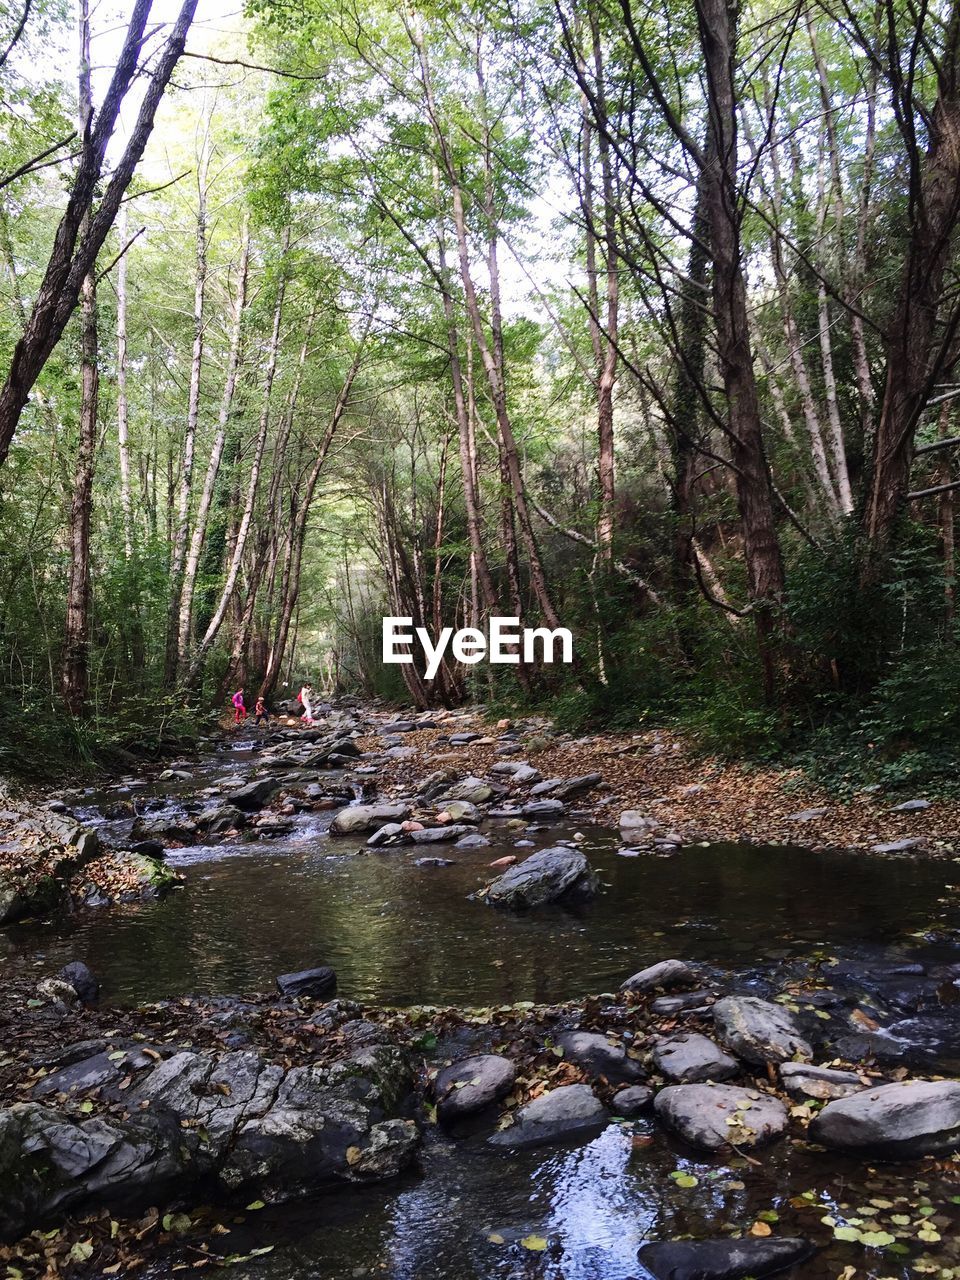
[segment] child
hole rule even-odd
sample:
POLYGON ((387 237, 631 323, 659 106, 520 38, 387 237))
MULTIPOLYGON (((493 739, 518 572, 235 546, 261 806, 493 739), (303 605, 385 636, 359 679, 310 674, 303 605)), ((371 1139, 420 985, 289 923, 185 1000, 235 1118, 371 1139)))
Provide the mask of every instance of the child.
POLYGON ((257 697, 255 708, 255 726, 260 727, 262 723, 269 723, 269 714, 266 707, 264 697, 261 695, 257 697))
POLYGON ((234 708, 234 722, 235 726, 239 726, 245 721, 247 714, 244 702, 244 691, 242 687, 232 696, 232 704, 234 708))
POLYGON ((305 684, 301 689, 299 695, 299 700, 304 709, 301 718, 302 722, 308 726, 314 724, 311 703, 313 694, 313 690, 311 684, 305 684))

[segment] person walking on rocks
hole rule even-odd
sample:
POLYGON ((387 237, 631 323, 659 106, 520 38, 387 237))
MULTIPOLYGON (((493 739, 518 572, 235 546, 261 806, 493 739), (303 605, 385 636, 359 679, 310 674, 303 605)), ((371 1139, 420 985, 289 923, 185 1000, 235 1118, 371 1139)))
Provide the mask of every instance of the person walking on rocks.
POLYGON ((234 708, 234 722, 235 726, 239 726, 243 724, 247 716, 247 713, 244 701, 244 691, 242 687, 233 694, 231 701, 234 708))
POLYGON ((269 713, 266 707, 264 695, 258 695, 255 706, 255 724, 257 728, 264 724, 269 724, 269 713))
POLYGON ((302 722, 307 725, 311 725, 314 723, 312 709, 313 687, 309 684, 305 684, 301 689, 298 696, 300 702, 303 707, 303 713, 301 717, 302 722))

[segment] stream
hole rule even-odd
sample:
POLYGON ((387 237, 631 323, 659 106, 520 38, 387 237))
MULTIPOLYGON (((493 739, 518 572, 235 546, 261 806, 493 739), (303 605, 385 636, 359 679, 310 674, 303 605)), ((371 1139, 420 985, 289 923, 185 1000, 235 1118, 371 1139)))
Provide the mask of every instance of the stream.
MULTIPOLYGON (((932 986, 922 974, 960 962, 960 873, 955 862, 727 844, 690 847, 674 853, 625 851, 615 833, 574 818, 518 834, 496 819, 483 822, 489 847, 450 852, 443 846, 363 850, 363 837, 329 837, 331 811, 298 813, 286 835, 170 848, 166 861, 183 875, 183 884, 160 900, 89 909, 12 926, 0 932, 0 963, 14 971, 83 959, 100 978, 104 1003, 156 1001, 187 994, 251 993, 271 989, 277 974, 328 963, 337 970, 340 996, 370 1003, 485 1006, 522 1001, 553 1002, 616 989, 628 974, 671 955, 695 961, 727 988, 767 997, 825 971, 862 995, 861 1006, 876 1015, 892 1062, 960 1076, 960 994, 954 982, 932 986), (523 855, 576 837, 604 885, 595 901, 576 910, 551 907, 521 915, 493 910, 469 897, 491 877, 488 863, 507 854, 523 855), (417 866, 424 855, 451 857, 450 866, 417 866)), ((394 1183, 333 1193, 301 1205, 249 1214, 231 1229, 231 1252, 272 1245, 272 1253, 235 1267, 231 1274, 275 1280, 325 1280, 383 1275, 391 1280, 634 1280, 645 1275, 636 1251, 646 1239, 717 1236, 776 1214, 776 1234, 830 1238, 821 1217, 843 1220, 931 1206, 951 1219, 931 1264, 921 1246, 894 1254, 835 1242, 793 1274, 837 1278, 849 1264, 877 1277, 960 1274, 955 1182, 912 1166, 872 1165, 778 1144, 754 1160, 696 1155, 642 1119, 612 1125, 587 1145, 505 1153, 485 1145, 485 1132, 452 1142, 439 1129, 428 1134, 418 1172, 394 1183), (671 1175, 680 1170, 698 1181, 682 1188, 671 1175)), ((203 757, 190 782, 142 784, 134 778, 69 798, 72 812, 110 844, 124 841, 136 812, 178 813, 191 795, 257 768, 256 747, 241 742, 203 757)))

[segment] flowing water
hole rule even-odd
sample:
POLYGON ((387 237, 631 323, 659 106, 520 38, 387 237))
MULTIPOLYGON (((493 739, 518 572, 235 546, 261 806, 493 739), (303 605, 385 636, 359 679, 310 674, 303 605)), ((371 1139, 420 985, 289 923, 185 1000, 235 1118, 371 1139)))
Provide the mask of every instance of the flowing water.
MULTIPOLYGON (((360 840, 329 837, 330 812, 300 814, 288 836, 171 850, 167 861, 184 875, 182 886, 159 901, 84 910, 46 922, 19 924, 0 933, 0 960, 17 967, 82 959, 100 976, 105 1001, 155 1000, 187 993, 246 993, 270 989, 276 974, 327 963, 337 970, 341 996, 399 1005, 549 1002, 615 989, 631 972, 670 955, 696 960, 740 989, 767 994, 816 970, 838 975, 887 1010, 884 1034, 903 1046, 904 1060, 960 1074, 960 1016, 942 987, 931 1005, 910 1006, 910 974, 891 978, 891 970, 960 962, 960 870, 954 862, 833 854, 746 845, 711 845, 665 855, 624 851, 611 831, 572 822, 519 833, 493 821, 483 824, 491 846, 462 852, 435 845, 380 852, 364 850, 360 840), (525 916, 496 911, 469 896, 489 878, 492 859, 576 838, 600 874, 604 891, 577 912, 551 907, 525 916), (451 866, 416 866, 417 857, 450 857, 451 866)), ((919 1177, 916 1169, 878 1168, 779 1146, 761 1154, 760 1165, 693 1156, 642 1121, 612 1126, 588 1145, 506 1155, 486 1146, 483 1134, 451 1144, 438 1132, 428 1138, 420 1170, 393 1186, 335 1193, 294 1209, 261 1211, 231 1228, 230 1252, 271 1244, 274 1251, 233 1273, 279 1280, 385 1276, 393 1280, 626 1280, 643 1275, 636 1249, 645 1240, 689 1234, 700 1238, 751 1225, 759 1211, 780 1213, 776 1233, 830 1236, 818 1219, 843 1204, 848 1217, 872 1198, 930 1202, 955 1216, 950 1200, 960 1187, 919 1177), (699 1178, 695 1189, 682 1189, 668 1176, 679 1168, 699 1178), (812 1193, 813 1211, 789 1205, 804 1192, 812 1193), (542 1250, 523 1246, 532 1235, 547 1242, 542 1250)), ((73 811, 109 839, 123 839, 132 819, 116 805, 175 812, 183 800, 166 783, 146 788, 129 782, 78 798, 73 811)), ((797 1274, 834 1278, 850 1263, 877 1276, 914 1275, 913 1261, 836 1243, 797 1274)), ((181 789, 192 794, 256 763, 246 750, 211 755, 181 789)), ((940 1266, 957 1267, 957 1239, 949 1232, 939 1247, 940 1266)))

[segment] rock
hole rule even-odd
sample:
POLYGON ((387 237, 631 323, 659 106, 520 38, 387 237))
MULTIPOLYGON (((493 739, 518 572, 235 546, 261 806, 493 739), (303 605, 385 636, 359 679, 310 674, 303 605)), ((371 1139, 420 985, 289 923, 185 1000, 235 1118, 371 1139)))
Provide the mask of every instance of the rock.
POLYGON ((872 852, 881 854, 903 852, 908 851, 916 847, 922 843, 921 837, 908 837, 898 840, 874 844, 871 848, 872 852))
POLYGON ((379 827, 366 841, 367 846, 373 848, 406 843, 409 841, 409 834, 404 828, 403 824, 392 822, 379 827))
POLYGON ((580 1031, 564 1033, 557 1037, 557 1046, 563 1049, 564 1057, 584 1070, 593 1078, 603 1077, 612 1084, 627 1084, 645 1079, 646 1073, 638 1062, 628 1057, 624 1045, 610 1041, 605 1035, 580 1031))
POLYGON ((719 1084, 683 1084, 666 1087, 657 1094, 654 1104, 655 1113, 660 1121, 692 1146, 709 1151, 719 1150, 730 1142, 742 1149, 764 1145, 780 1137, 788 1125, 788 1114, 784 1105, 777 1099, 749 1088, 719 1084))
POLYGON ((479 739, 481 735, 475 732, 464 732, 455 734, 449 736, 448 742, 451 747, 455 747, 464 746, 479 739))
POLYGON ((456 800, 448 802, 444 809, 453 823, 460 823, 477 824, 482 820, 482 815, 475 805, 468 801, 462 800, 456 800))
POLYGON ((737 1240, 724 1239, 701 1241, 659 1241, 643 1245, 639 1250, 638 1259, 645 1270, 657 1280, 745 1280, 748 1276, 759 1280, 802 1263, 817 1253, 816 1246, 800 1238, 780 1238, 758 1239, 745 1238, 737 1240))
POLYGON ((451 866, 456 864, 451 860, 438 857, 422 857, 414 860, 414 865, 420 867, 430 867, 441 868, 451 866))
POLYGON ((538 783, 542 779, 542 775, 538 770, 527 764, 521 764, 514 771, 512 777, 512 781, 521 785, 530 785, 538 783))
POLYGON ((130 844, 130 852, 137 856, 149 858, 153 860, 163 860, 166 855, 166 848, 160 842, 149 840, 144 840, 130 844))
POLYGON ((554 777, 540 781, 531 787, 531 795, 536 798, 550 795, 562 784, 563 779, 559 777, 554 777))
POLYGON ((931 802, 924 799, 912 799, 892 807, 891 812, 898 813, 906 813, 922 811, 932 806, 931 802))
POLYGON ((465 824, 454 824, 454 825, 420 829, 410 833, 411 840, 416 844, 448 842, 454 842, 465 836, 471 834, 471 827, 465 824))
POLYGON ((167 815, 137 817, 131 833, 139 839, 165 838, 186 843, 196 836, 198 828, 196 822, 184 815, 167 815))
POLYGON ((780 1067, 780 1078, 785 1089, 792 1097, 831 1100, 846 1097, 863 1090, 865 1086, 858 1075, 852 1072, 820 1067, 802 1063, 783 1063, 780 1067))
POLYGON ((76 991, 70 983, 58 978, 47 978, 41 980, 37 985, 37 994, 39 998, 52 1004, 54 1008, 63 1011, 74 1007, 80 1002, 76 991))
POLYGON ((596 894, 599 882, 582 852, 564 847, 553 847, 538 852, 512 867, 489 887, 485 899, 491 905, 520 909, 539 906, 549 902, 583 900, 596 894))
POLYGON ((808 808, 787 816, 787 821, 805 823, 816 820, 825 816, 829 813, 829 808, 808 808))
POLYGON ((100 989, 100 983, 86 964, 79 961, 73 961, 64 966, 56 977, 70 984, 74 989, 81 1003, 88 1006, 96 1003, 99 997, 100 989))
POLYGON ((707 1037, 696 1033, 690 1033, 659 1040, 653 1049, 653 1059, 658 1069, 671 1080, 683 1083, 693 1083, 726 1080, 739 1071, 738 1062, 707 1037))
POLYGON ((293 997, 305 997, 324 999, 336 994, 337 980, 335 971, 327 965, 293 973, 279 975, 276 980, 276 986, 282 996, 293 997))
POLYGON ((812 1055, 812 1050, 793 1015, 781 1006, 753 997, 732 996, 720 1000, 713 1008, 713 1018, 723 1044, 741 1059, 753 1065, 784 1062, 799 1056, 808 1060, 812 1055))
POLYGON ((476 832, 464 836, 456 841, 455 848, 464 850, 487 847, 490 845, 490 840, 485 836, 476 832))
POLYGON ((77 827, 70 835, 68 843, 76 849, 80 862, 86 862, 93 859, 100 852, 101 846, 100 840, 96 831, 77 827))
POLYGON ((33 1091, 35 1097, 43 1097, 58 1093, 67 1095, 90 1092, 120 1078, 120 1069, 118 1061, 112 1060, 106 1051, 67 1066, 44 1077, 35 1087, 33 1091))
POLYGON ((658 828, 660 824, 655 819, 642 815, 638 810, 629 810, 621 813, 618 820, 618 826, 621 834, 626 841, 631 842, 658 828))
POLYGON ((891 1159, 908 1159, 925 1155, 952 1152, 960 1140, 960 1080, 929 1081, 908 1080, 902 1082, 864 1090, 852 1096, 829 1102, 810 1123, 809 1135, 812 1140, 842 1151, 891 1159))
POLYGON ((555 798, 562 800, 566 800, 589 791, 601 783, 602 779, 601 775, 597 773, 590 773, 562 782, 552 793, 555 798))
POLYGON ((516 1072, 513 1063, 508 1059, 499 1055, 487 1054, 466 1058, 442 1069, 434 1081, 434 1093, 437 1100, 438 1118, 445 1123, 451 1123, 473 1114, 500 1100, 510 1092, 515 1082, 516 1072))
POLYGON ((402 733, 408 733, 414 731, 418 726, 410 721, 395 721, 381 727, 380 732, 383 735, 402 733))
MULTIPOLYGON (((494 787, 478 778, 471 776, 449 788, 438 798, 441 804, 446 805, 452 802, 463 800, 475 805, 486 803, 495 793, 494 787)), ((499 788, 501 795, 504 789, 499 788)))
POLYGON ((562 801, 553 799, 544 799, 530 802, 522 806, 521 813, 524 817, 538 819, 559 817, 563 814, 565 806, 562 801))
POLYGON ((513 1124, 493 1135, 488 1141, 493 1145, 516 1148, 531 1147, 558 1141, 586 1141, 597 1135, 606 1125, 608 1118, 606 1110, 586 1084, 572 1084, 558 1088, 541 1095, 517 1111, 513 1124))
POLYGON ((695 985, 699 980, 699 976, 695 969, 685 961, 674 959, 669 959, 657 963, 642 970, 629 977, 621 986, 620 990, 635 991, 646 991, 658 989, 668 990, 680 987, 695 985))
POLYGON ((689 1010, 705 1008, 713 996, 713 992, 703 989, 687 993, 659 997, 650 1003, 650 1012, 656 1016, 673 1015, 689 1010))
POLYGON ((247 824, 248 818, 247 814, 234 805, 222 804, 215 804, 204 809, 197 818, 198 826, 211 834, 222 834, 231 830, 240 830, 247 824))
POLYGON ((626 1118, 633 1118, 649 1106, 654 1096, 653 1089, 643 1085, 633 1085, 617 1091, 612 1100, 612 1106, 614 1114, 626 1118))
POLYGON ((400 803, 381 803, 369 805, 353 805, 340 810, 332 821, 329 830, 331 836, 354 834, 373 830, 387 823, 400 822, 409 816, 410 806, 400 803))
POLYGON ((229 794, 227 798, 231 804, 245 812, 254 812, 262 808, 279 789, 280 785, 276 779, 270 778, 260 778, 252 781, 229 794))

